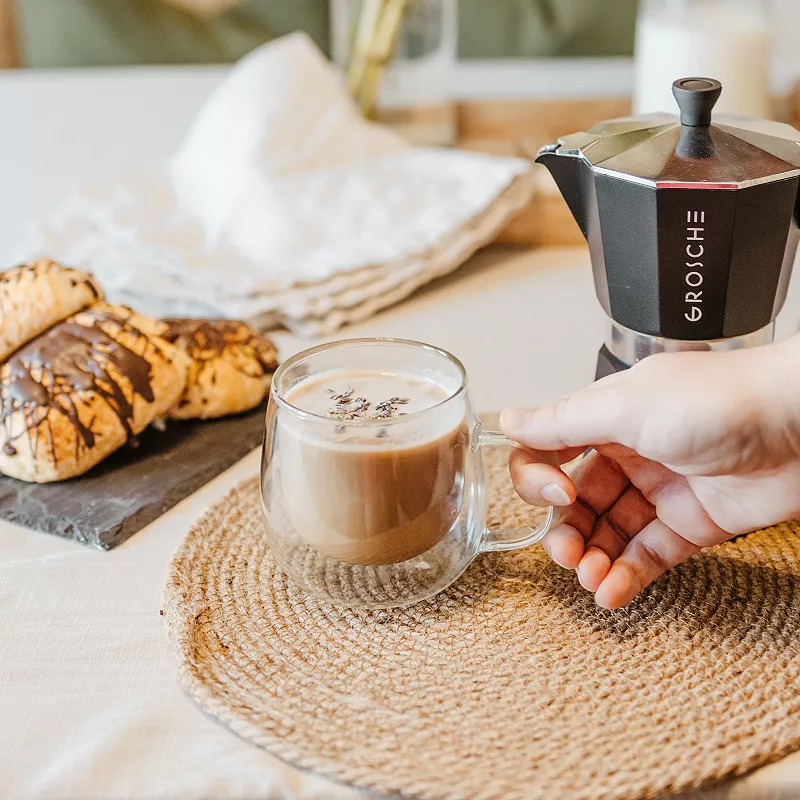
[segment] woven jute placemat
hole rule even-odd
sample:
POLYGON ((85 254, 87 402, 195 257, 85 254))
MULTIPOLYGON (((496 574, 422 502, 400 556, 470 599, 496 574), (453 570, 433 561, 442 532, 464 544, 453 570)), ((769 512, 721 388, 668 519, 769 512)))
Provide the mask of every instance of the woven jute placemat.
MULTIPOLYGON (((795 523, 770 528, 704 552, 664 576, 625 609, 614 612, 599 610, 571 573, 550 564, 540 548, 480 556, 460 580, 434 600, 402 610, 360 611, 331 606, 309 599, 276 568, 263 536, 256 479, 243 483, 196 524, 171 563, 165 595, 166 622, 177 654, 182 685, 201 707, 241 735, 295 765, 380 794, 437 800, 512 800, 516 798, 574 800, 649 798, 740 774, 800 748, 800 526, 795 523)), ((502 450, 491 450, 487 457, 493 527, 515 527, 530 520, 532 513, 512 492, 502 450)))

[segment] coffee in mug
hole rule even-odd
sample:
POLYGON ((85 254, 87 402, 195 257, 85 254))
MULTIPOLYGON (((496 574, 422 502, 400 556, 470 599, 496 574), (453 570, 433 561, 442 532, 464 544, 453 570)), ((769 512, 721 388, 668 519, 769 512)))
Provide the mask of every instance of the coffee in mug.
POLYGON ((468 444, 468 429, 462 414, 455 413, 432 417, 428 429, 420 431, 412 441, 396 441, 385 422, 419 413, 445 402, 457 388, 431 376, 343 369, 312 376, 290 388, 284 399, 297 409, 340 422, 338 434, 322 439, 295 422, 280 426, 281 476, 289 517, 298 534, 318 551, 349 564, 378 565, 405 561, 432 549, 451 528, 461 509, 464 481, 464 451, 468 444))

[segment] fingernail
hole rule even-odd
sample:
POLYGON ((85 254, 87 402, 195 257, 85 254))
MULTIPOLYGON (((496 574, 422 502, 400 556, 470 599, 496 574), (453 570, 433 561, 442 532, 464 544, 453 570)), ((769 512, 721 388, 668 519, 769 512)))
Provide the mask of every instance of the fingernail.
POLYGON ((581 587, 590 592, 595 593, 585 582, 584 584, 584 579, 581 573, 580 566, 575 570, 576 576, 581 587))
POLYGON ((516 431, 524 427, 526 421, 527 413, 525 409, 512 408, 502 411, 500 418, 500 427, 505 431, 516 431))
POLYGON ((566 491, 556 484, 545 484, 540 493, 542 498, 547 502, 556 506, 566 506, 571 504, 570 498, 566 491))

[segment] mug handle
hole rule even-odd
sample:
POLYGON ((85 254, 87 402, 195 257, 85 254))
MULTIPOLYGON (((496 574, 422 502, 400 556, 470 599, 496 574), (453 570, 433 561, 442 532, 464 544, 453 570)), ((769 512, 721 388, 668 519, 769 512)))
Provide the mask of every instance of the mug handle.
MULTIPOLYGON (((553 525, 555 512, 554 508, 549 506, 546 519, 536 527, 528 526, 513 530, 493 531, 486 530, 481 547, 481 552, 495 552, 508 551, 523 548, 537 543, 541 541, 553 525)), ((509 439, 498 429, 485 427, 478 423, 474 440, 477 447, 496 446, 517 446, 517 443, 509 439)))

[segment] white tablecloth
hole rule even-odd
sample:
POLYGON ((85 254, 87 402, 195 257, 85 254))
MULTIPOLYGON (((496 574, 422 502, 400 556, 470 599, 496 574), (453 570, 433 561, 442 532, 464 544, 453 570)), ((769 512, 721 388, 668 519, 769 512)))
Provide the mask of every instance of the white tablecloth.
MULTIPOLYGON (((0 796, 12 798, 120 798, 318 798, 324 800, 362 797, 352 790, 297 771, 243 741, 206 717, 180 692, 159 612, 163 579, 169 557, 196 516, 237 482, 256 473, 258 460, 254 453, 116 550, 103 554, 0 522, 0 796)), ((347 332, 353 335, 394 335, 431 341, 457 353, 467 366, 478 411, 490 411, 509 404, 536 404, 590 381, 604 321, 594 299, 587 254, 582 250, 495 250, 479 255, 461 271, 397 307, 347 332)), ((7 111, 0 135, 4 169, 0 205, 0 248, 7 246, 24 220, 52 209, 73 181, 93 173, 166 157, 179 139, 184 125, 221 73, 213 69, 150 69, 104 73, 0 75, 0 106, 7 111)), ((800 755, 718 789, 691 796, 693 800, 793 800, 800 797, 800 755)), ((800 289, 795 288, 782 321, 783 333, 796 329, 800 316, 800 289)), ((306 344, 282 336, 283 356, 306 344)))

